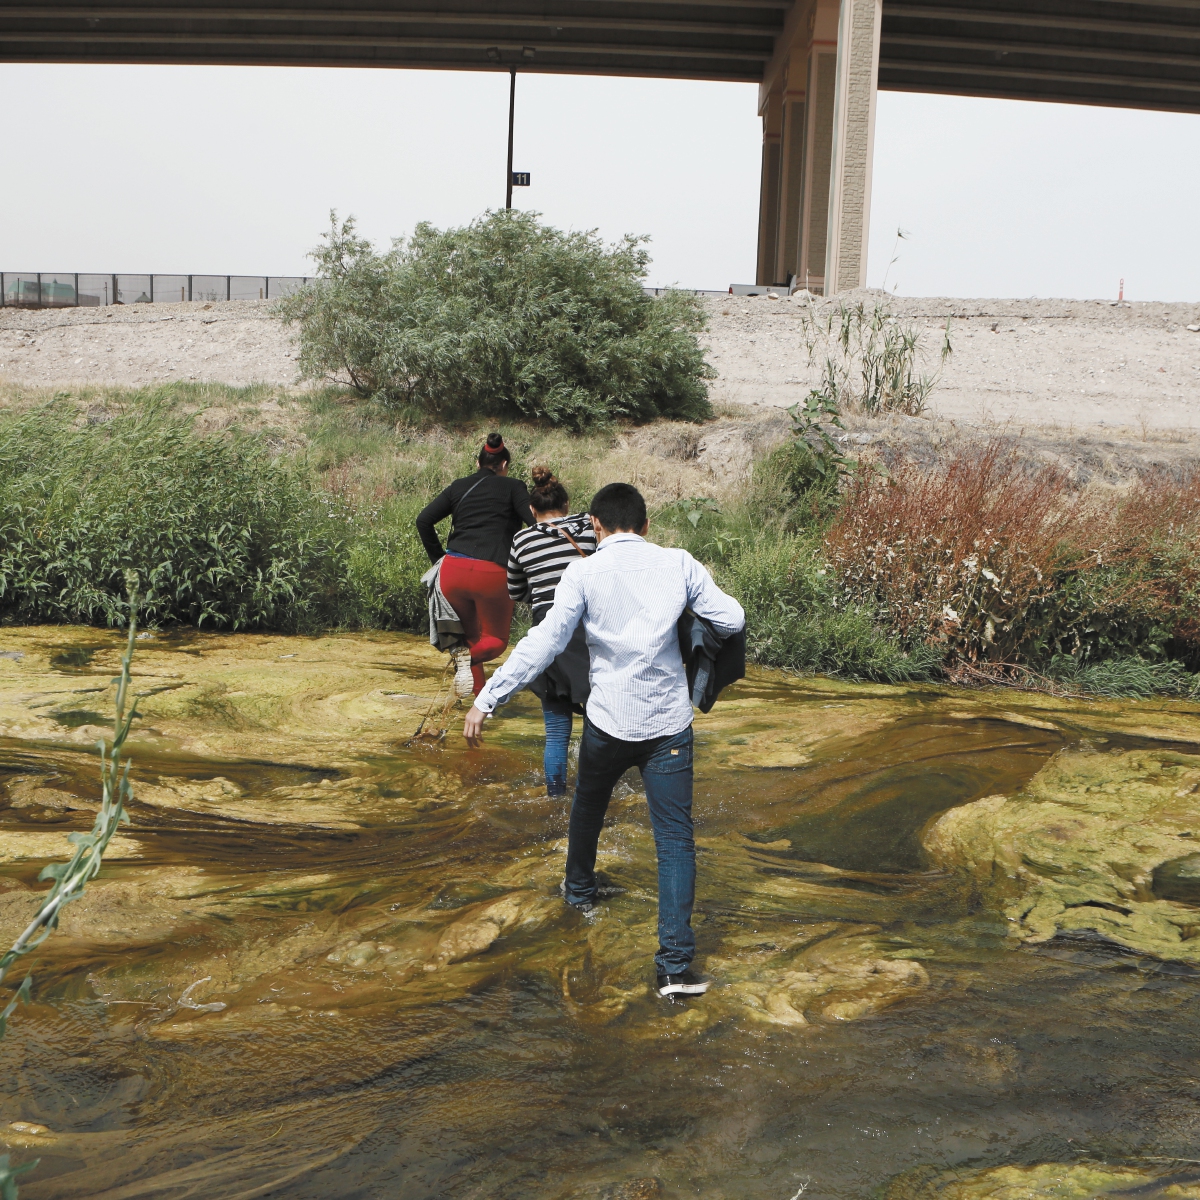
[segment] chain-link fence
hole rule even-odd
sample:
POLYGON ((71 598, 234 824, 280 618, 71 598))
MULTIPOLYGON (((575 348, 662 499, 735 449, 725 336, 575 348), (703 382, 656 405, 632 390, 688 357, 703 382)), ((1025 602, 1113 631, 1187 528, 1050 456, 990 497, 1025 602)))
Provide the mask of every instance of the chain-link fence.
MULTIPOLYGON (((167 275, 0 272, 0 307, 45 308, 98 307, 114 304, 151 303, 176 303, 190 301, 268 300, 282 298, 311 281, 312 277, 188 275, 167 275)), ((725 291, 685 289, 700 296, 719 297, 726 295, 725 291)), ((734 287, 729 292, 754 295, 767 290, 734 287)), ((648 295, 659 296, 676 288, 643 288, 648 295)))
POLYGON ((46 308, 90 307, 138 303, 177 303, 191 300, 211 302, 235 300, 264 300, 281 298, 295 291, 309 281, 309 277, 130 274, 108 274, 0 272, 0 307, 46 308))

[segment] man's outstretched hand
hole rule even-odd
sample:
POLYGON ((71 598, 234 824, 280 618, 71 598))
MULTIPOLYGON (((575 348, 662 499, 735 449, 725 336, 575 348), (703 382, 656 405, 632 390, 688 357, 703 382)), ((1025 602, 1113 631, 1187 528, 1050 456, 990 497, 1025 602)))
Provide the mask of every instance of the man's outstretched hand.
POLYGON ((468 745, 472 748, 480 748, 482 744, 482 729, 486 714, 473 704, 466 717, 463 732, 468 745))

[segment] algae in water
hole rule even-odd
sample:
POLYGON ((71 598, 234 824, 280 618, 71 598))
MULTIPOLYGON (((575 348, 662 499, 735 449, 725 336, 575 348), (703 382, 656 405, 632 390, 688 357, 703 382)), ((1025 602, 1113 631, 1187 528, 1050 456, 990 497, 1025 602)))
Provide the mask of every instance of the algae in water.
POLYGON ((1017 796, 991 796, 945 813, 924 833, 924 847, 938 865, 960 871, 1005 911, 1014 937, 1031 944, 1044 943, 1061 934, 1096 935, 1137 954, 1200 964, 1200 890, 1196 886, 1196 839, 1200 837, 1200 757, 1165 749, 1103 750, 1087 745, 1059 752, 1017 796))

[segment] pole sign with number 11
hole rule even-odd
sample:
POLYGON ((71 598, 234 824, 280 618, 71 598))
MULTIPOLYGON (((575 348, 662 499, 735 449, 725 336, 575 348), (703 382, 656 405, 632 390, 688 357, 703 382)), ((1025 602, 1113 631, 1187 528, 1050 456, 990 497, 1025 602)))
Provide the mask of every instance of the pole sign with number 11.
POLYGON ((512 186, 519 187, 530 186, 531 177, 529 172, 513 171, 511 175, 512 182, 512 186))

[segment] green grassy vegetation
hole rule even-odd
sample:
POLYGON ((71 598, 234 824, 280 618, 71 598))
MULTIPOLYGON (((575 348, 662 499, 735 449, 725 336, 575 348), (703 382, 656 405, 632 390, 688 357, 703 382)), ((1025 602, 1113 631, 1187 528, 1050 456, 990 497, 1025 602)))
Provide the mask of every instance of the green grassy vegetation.
POLYGON ((918 329, 897 319, 886 302, 848 304, 843 301, 836 306, 803 309, 801 329, 810 364, 821 366, 820 394, 841 411, 855 410, 868 413, 895 412, 918 416, 922 411, 952 351, 951 324, 948 317, 935 365, 918 329))
MULTIPOLYGON (((475 470, 474 458, 490 425, 420 428, 397 420, 387 405, 361 401, 337 388, 296 397, 279 388, 174 384, 140 391, 61 393, 50 400, 33 394, 12 394, 0 418, 0 619, 10 623, 77 622, 118 625, 124 622, 124 570, 135 569, 143 580, 142 619, 158 626, 181 623, 228 630, 352 628, 420 629, 425 605, 419 579, 428 564, 413 525, 417 511, 452 479, 475 470)), ((583 506, 599 485, 625 471, 615 433, 600 431, 583 438, 532 423, 508 423, 504 429, 516 472, 526 476, 534 462, 551 462, 583 506)))
MULTIPOLYGON (((747 608, 750 654, 764 665, 891 682, 937 678, 1037 684, 1100 695, 1200 695, 1200 481, 1194 476, 1148 476, 1119 496, 1078 494, 1054 469, 1032 469, 1000 445, 959 452, 934 472, 900 464, 888 472, 847 462, 817 427, 820 406, 797 414, 797 434, 754 462, 745 479, 722 487, 690 460, 631 449, 630 429, 616 424, 582 434, 530 421, 502 425, 518 476, 545 462, 566 482, 578 510, 603 483, 627 478, 647 492, 655 541, 689 548, 747 608)), ((185 623, 220 629, 421 629, 425 615, 419 578, 428 565, 412 524, 419 509, 451 479, 470 472, 487 423, 413 424, 389 406, 336 389, 308 393, 176 384, 148 391, 16 397, 0 417, 0 619, 9 622, 64 621, 122 624, 125 570, 136 569, 144 582, 143 619, 154 624, 185 623)), ((657 448, 682 440, 691 427, 665 422, 653 426, 657 448)))
POLYGON ((267 626, 291 628, 333 618, 346 537, 338 508, 313 491, 293 465, 271 457, 259 440, 245 435, 200 434, 152 401, 102 422, 79 421, 74 406, 62 399, 14 418, 0 429, 0 604, 7 620, 23 623, 43 621, 125 623, 124 574, 132 568, 145 580, 145 617, 152 622, 179 622, 236 629, 267 626))

